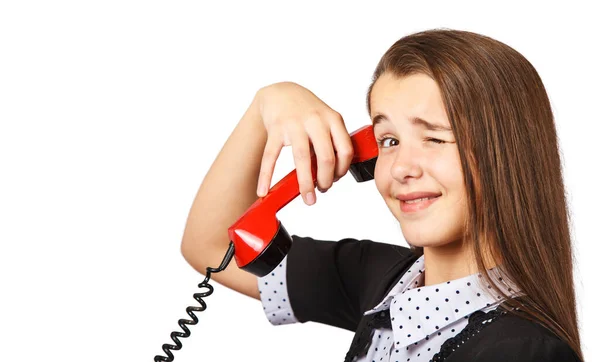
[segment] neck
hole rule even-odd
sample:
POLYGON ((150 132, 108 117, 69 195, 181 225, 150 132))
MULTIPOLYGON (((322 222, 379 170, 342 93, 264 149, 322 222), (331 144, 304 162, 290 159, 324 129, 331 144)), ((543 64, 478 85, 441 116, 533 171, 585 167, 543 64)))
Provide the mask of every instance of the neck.
POLYGON ((471 257, 462 240, 458 240, 441 246, 431 247, 424 247, 423 250, 425 267, 424 280, 425 286, 433 285, 468 276, 477 272, 476 262, 471 257))

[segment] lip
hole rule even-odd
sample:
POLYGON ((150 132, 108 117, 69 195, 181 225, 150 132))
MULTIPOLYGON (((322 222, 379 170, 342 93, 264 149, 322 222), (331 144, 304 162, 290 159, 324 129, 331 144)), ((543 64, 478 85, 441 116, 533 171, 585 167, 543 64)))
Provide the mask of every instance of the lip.
POLYGON ((400 194, 396 195, 396 198, 402 201, 412 200, 420 198, 441 196, 441 193, 432 192, 424 191, 416 191, 418 192, 413 192, 406 194, 400 194))
POLYGON ((400 200, 400 207, 402 212, 407 213, 413 213, 426 209, 432 204, 439 199, 441 195, 431 199, 422 201, 417 203, 413 203, 407 204, 406 201, 400 200))

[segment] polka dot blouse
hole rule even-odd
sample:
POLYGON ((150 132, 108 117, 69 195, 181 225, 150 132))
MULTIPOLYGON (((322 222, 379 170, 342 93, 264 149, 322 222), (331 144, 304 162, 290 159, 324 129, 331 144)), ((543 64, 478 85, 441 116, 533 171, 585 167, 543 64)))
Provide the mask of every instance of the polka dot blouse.
MULTIPOLYGON (((493 290, 479 273, 434 285, 424 286, 424 256, 420 256, 378 305, 363 314, 368 315, 388 309, 391 320, 392 329, 376 329, 367 354, 357 361, 429 361, 447 339, 456 335, 467 325, 469 316, 476 311, 488 312, 496 308, 503 300, 501 296, 493 295, 493 290)), ((257 280, 263 309, 269 321, 274 325, 297 323, 288 296, 286 281, 287 255, 273 272, 257 280)), ((522 295, 498 267, 492 269, 490 274, 505 293, 513 298, 522 295)))

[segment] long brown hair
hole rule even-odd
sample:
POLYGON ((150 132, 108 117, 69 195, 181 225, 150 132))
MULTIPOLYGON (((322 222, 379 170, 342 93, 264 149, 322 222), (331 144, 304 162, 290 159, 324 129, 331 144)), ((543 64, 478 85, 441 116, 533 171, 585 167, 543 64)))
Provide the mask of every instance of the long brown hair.
MULTIPOLYGON (((429 76, 438 83, 458 148, 468 200, 468 216, 465 222, 465 236, 480 273, 498 294, 506 298, 507 311, 541 324, 570 345, 582 361, 573 276, 572 248, 569 227, 570 218, 562 173, 560 152, 552 109, 544 86, 534 67, 523 55, 500 41, 472 32, 447 29, 433 29, 412 34, 401 38, 386 51, 376 68, 367 95, 367 107, 370 115, 370 96, 374 84, 385 71, 399 78, 420 72, 429 76), (502 268, 525 295, 518 298, 509 298, 487 273, 487 254, 500 261, 502 268)), ((411 247, 416 254, 423 255, 422 247, 411 247)))

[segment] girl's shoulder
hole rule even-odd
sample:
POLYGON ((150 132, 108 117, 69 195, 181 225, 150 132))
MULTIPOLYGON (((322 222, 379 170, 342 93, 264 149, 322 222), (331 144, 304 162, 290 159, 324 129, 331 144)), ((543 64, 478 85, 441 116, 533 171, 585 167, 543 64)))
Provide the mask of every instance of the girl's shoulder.
POLYGON ((559 362, 580 362, 576 354, 568 344, 538 322, 532 321, 520 315, 506 312, 496 309, 487 313, 477 312, 472 315, 467 326, 460 333, 446 341, 442 347, 438 356, 434 361, 445 361, 449 362, 462 361, 485 361, 489 362, 500 361, 523 362, 536 361, 559 362))

